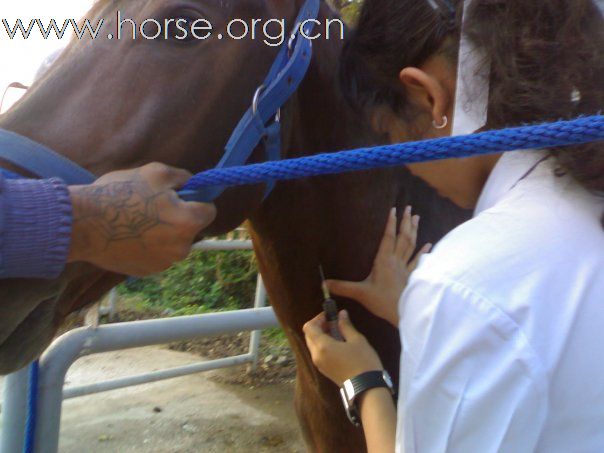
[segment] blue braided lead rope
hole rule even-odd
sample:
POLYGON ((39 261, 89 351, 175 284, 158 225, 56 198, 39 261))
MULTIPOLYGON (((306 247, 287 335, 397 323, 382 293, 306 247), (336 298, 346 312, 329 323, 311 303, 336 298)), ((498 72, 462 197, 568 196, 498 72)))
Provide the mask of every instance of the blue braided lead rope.
POLYGON ((27 402, 27 416, 25 430, 25 439, 23 449, 23 453, 34 453, 34 448, 35 434, 37 422, 37 412, 39 376, 39 363, 36 359, 30 366, 29 371, 28 395, 27 402))
POLYGON ((209 170, 194 175, 182 189, 192 191, 204 186, 225 185, 233 186, 260 183, 275 180, 285 180, 352 171, 372 169, 433 160, 466 157, 524 149, 538 149, 587 143, 604 139, 604 116, 597 115, 571 120, 490 131, 462 136, 449 137, 366 148, 307 156, 299 158, 209 170))

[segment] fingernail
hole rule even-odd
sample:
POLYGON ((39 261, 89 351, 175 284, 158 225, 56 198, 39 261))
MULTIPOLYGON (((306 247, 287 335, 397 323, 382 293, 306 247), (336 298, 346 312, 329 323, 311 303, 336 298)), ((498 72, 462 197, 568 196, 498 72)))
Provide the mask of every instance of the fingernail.
POLYGON ((407 205, 405 209, 405 213, 406 215, 410 215, 412 211, 412 207, 409 205, 407 205))
POLYGON ((340 314, 341 319, 348 319, 348 312, 346 310, 342 310, 341 309, 340 314))
POLYGON ((416 215, 412 217, 412 223, 414 226, 418 226, 419 225, 420 217, 419 215, 416 215))
POLYGON ((396 215, 396 207, 392 207, 394 208, 391 208, 390 212, 390 216, 393 217, 397 216, 396 215))

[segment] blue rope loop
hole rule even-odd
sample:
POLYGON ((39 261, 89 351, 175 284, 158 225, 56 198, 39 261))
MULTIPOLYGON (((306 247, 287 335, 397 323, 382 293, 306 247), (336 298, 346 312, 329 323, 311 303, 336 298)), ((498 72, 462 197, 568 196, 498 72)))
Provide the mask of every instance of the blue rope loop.
POLYGON ((604 115, 596 115, 569 120, 490 131, 461 136, 448 137, 337 152, 320 154, 285 160, 207 170, 192 176, 182 190, 195 190, 205 186, 227 185, 231 186, 264 183, 273 180, 285 180, 352 171, 372 169, 434 160, 475 156, 524 149, 539 149, 588 143, 604 139, 604 115))

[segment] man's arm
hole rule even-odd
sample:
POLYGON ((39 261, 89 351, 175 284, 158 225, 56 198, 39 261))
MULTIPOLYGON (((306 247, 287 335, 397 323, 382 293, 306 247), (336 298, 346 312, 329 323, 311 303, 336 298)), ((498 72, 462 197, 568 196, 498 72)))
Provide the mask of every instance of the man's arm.
POLYGON ((57 278, 64 268, 70 246, 71 224, 71 203, 67 186, 58 179, 38 180, 8 180, 0 176, 0 278, 43 278, 52 279, 57 278))
POLYGON ((214 220, 216 213, 212 204, 181 201, 174 190, 184 184, 191 175, 186 171, 155 163, 146 165, 138 169, 109 173, 90 185, 68 187, 59 180, 12 180, 0 179, 0 278, 39 278, 54 279, 59 276, 67 262, 84 261, 106 270, 132 276, 141 276, 161 271, 175 262, 185 258, 195 237, 214 220))

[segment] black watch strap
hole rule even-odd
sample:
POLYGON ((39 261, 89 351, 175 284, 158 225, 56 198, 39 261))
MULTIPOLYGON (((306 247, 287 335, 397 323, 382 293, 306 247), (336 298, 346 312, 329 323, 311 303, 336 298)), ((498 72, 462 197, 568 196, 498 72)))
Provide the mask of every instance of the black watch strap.
POLYGON ((383 387, 388 388, 394 396, 393 383, 388 373, 384 370, 377 370, 363 373, 345 381, 340 391, 344 406, 349 419, 356 426, 360 426, 360 418, 357 405, 357 399, 360 394, 370 389, 383 387))
POLYGON ((392 384, 389 375, 384 376, 384 371, 368 371, 352 378, 350 380, 354 389, 354 394, 358 397, 362 393, 370 389, 380 387, 385 387, 392 390, 392 384))

